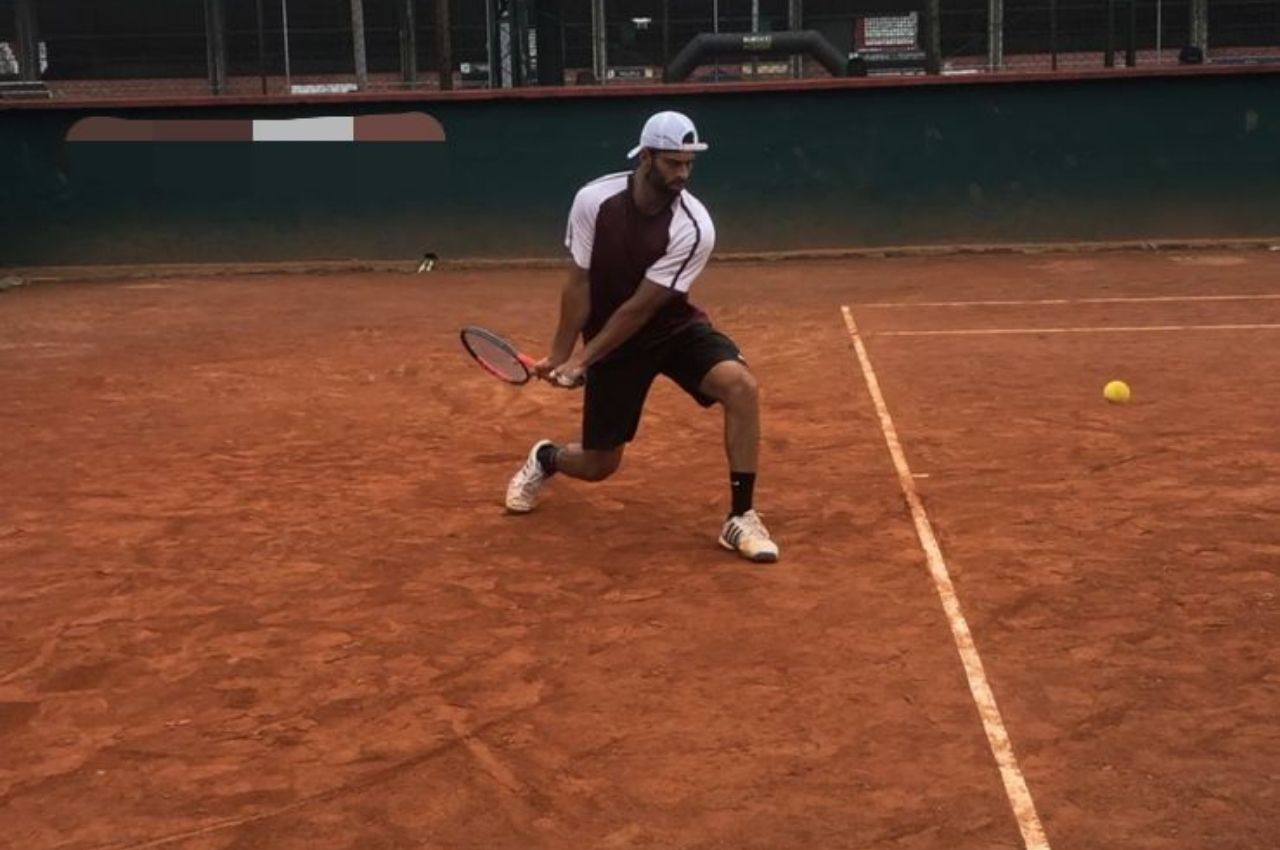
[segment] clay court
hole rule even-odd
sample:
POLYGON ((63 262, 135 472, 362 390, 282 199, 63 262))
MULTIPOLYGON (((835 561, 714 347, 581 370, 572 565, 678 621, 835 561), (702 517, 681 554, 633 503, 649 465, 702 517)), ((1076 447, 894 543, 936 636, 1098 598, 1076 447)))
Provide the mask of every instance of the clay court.
POLYGON ((21 850, 696 848, 993 850, 1018 847, 1255 850, 1280 845, 1280 675, 1274 650, 1280 625, 1280 252, 1058 253, 712 265, 692 295, 743 346, 764 388, 765 434, 757 502, 784 551, 779 565, 751 566, 715 546, 728 497, 719 418, 661 382, 619 476, 596 486, 555 479, 545 504, 528 517, 503 514, 503 487, 534 439, 575 434, 578 396, 542 385, 509 388, 462 356, 457 328, 480 322, 538 351, 553 326, 561 273, 552 270, 170 278, 39 284, 0 295, 0 561, 0 836, 21 850), (1133 386, 1131 404, 1108 405, 1100 390, 1113 377, 1133 386), (921 545, 921 516, 939 546, 921 545))

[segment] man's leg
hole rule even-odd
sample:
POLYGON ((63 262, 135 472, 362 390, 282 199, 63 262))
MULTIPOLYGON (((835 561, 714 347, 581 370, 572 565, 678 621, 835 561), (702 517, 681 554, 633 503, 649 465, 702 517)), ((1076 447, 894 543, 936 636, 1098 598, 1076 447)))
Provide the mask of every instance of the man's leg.
POLYGON ((603 481, 612 475, 619 468, 624 452, 624 446, 619 446, 610 450, 586 450, 578 442, 555 447, 550 459, 550 469, 547 463, 542 464, 548 473, 559 472, 575 479, 594 482, 603 481))
POLYGON ((755 378, 740 360, 725 360, 716 364, 703 379, 698 391, 720 403, 724 409, 726 455, 729 460, 732 504, 730 514, 722 529, 719 542, 723 547, 737 552, 743 557, 755 562, 775 562, 780 552, 753 507, 754 487, 757 469, 760 433, 759 390, 755 378))
MULTIPOLYGON (((725 430, 724 434, 726 454, 731 471, 753 476, 757 473, 760 432, 759 405, 759 389, 755 378, 742 362, 735 360, 724 360, 713 366, 703 379, 699 388, 700 392, 720 403, 724 410, 725 430)), ((751 507, 749 498, 745 510, 751 507)))
POLYGON ((707 325, 692 327, 673 340, 667 351, 663 371, 704 407, 719 403, 724 409, 724 443, 729 466, 732 506, 718 538, 721 545, 752 561, 771 562, 778 559, 778 549, 753 508, 754 490, 757 470, 760 434, 759 389, 756 379, 746 365, 736 344, 722 333, 707 325))
POLYGON ((576 443, 560 446, 549 440, 541 440, 531 450, 525 463, 509 482, 505 501, 507 509, 514 513, 527 513, 535 508, 541 491, 550 476, 561 472, 572 478, 594 482, 602 481, 611 476, 621 463, 624 447, 620 446, 610 450, 586 450, 576 443))
POLYGON ((647 361, 631 359, 617 362, 610 361, 593 367, 588 373, 583 402, 583 443, 558 445, 549 440, 541 440, 531 449, 525 463, 508 484, 506 502, 509 512, 522 513, 533 511, 545 482, 558 471, 578 480, 601 481, 611 476, 619 467, 627 442, 634 438, 649 388, 656 374, 656 367, 647 361))

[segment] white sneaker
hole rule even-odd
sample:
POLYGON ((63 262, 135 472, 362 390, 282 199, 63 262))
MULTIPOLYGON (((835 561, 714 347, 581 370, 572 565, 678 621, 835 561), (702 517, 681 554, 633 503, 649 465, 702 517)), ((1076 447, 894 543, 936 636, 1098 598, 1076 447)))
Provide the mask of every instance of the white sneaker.
POLYGON ((542 468, 537 457, 538 452, 544 445, 553 445, 552 441, 543 439, 534 444, 524 464, 510 480, 506 493, 505 504, 508 511, 515 513, 526 513, 532 511, 536 506, 539 494, 549 476, 542 468))
POLYGON ((745 514, 728 517, 723 527, 718 541, 721 546, 731 551, 735 551, 742 557, 757 563, 775 563, 779 557, 779 548, 772 540, 759 515, 753 510, 748 510, 745 514))

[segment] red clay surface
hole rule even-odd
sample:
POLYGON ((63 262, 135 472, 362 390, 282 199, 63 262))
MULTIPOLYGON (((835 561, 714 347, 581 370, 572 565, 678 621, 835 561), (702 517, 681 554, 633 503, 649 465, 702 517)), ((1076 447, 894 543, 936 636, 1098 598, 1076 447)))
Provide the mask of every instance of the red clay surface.
POLYGON ((1267 848, 1280 844, 1277 635, 1280 631, 1280 330, 889 337, 882 331, 1161 324, 1280 323, 1280 299, 904 308, 870 303, 1136 296, 1280 295, 1280 254, 1243 252, 973 257, 712 266, 694 296, 743 347, 765 388, 765 441, 757 501, 784 550, 782 563, 762 569, 715 547, 728 493, 718 417, 662 383, 618 477, 597 486, 556 480, 543 507, 525 518, 503 515, 502 488, 536 438, 574 436, 578 396, 546 387, 507 388, 464 359, 455 334, 463 323, 487 323, 533 349, 552 331, 560 275, 549 271, 258 277, 37 285, 0 295, 0 564, 0 835, 24 850, 379 848, 916 848, 968 850, 1022 846, 839 311, 852 306, 934 524, 1049 841, 1054 848, 1267 848), (1100 387, 1117 376, 1133 385, 1133 404, 1107 406, 1100 387))

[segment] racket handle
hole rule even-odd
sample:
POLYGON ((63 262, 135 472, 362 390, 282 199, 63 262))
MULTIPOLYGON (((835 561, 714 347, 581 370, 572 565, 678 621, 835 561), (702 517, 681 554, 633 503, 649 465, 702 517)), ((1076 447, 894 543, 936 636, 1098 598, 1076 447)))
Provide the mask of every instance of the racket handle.
POLYGON ((552 377, 556 384, 563 388, 573 388, 582 386, 585 382, 585 377, 581 376, 575 380, 568 377, 557 372, 553 372, 552 377))

